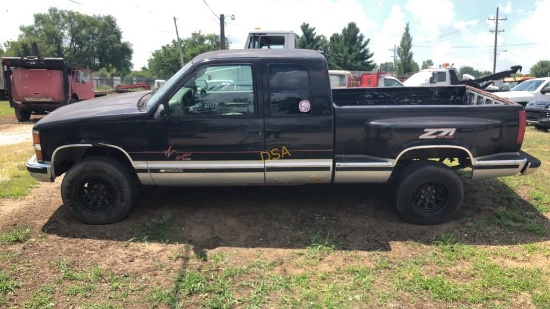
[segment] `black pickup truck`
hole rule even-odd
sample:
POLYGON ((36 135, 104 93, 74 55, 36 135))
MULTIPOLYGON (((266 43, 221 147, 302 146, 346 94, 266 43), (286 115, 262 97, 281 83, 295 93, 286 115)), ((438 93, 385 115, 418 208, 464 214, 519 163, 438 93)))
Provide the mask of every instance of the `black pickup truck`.
POLYGON ((145 92, 107 96, 63 107, 42 118, 33 128, 33 141, 36 154, 27 163, 28 172, 41 180, 51 181, 65 173, 61 186, 62 201, 78 220, 91 224, 112 223, 127 218, 135 202, 139 185, 176 186, 217 185, 276 185, 326 183, 393 183, 393 204, 404 219, 415 224, 437 224, 448 220, 459 208, 463 199, 463 188, 460 174, 475 178, 495 177, 530 173, 540 166, 540 161, 521 150, 526 124, 523 107, 469 86, 394 88, 331 89, 326 60, 320 53, 308 50, 227 50, 207 53, 197 56, 155 92, 145 92))

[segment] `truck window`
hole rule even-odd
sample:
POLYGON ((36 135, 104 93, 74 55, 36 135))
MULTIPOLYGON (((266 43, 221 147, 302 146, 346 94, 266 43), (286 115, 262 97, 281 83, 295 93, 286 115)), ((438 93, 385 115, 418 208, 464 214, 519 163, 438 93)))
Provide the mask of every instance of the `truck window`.
POLYGON ((446 80, 447 72, 437 72, 437 78, 436 82, 445 82, 446 80))
POLYGON ((285 36, 269 35, 265 35, 251 34, 249 40, 250 42, 247 48, 250 49, 283 49, 285 46, 285 36))
POLYGON ((310 85, 307 67, 303 65, 287 64, 272 64, 268 66, 269 76, 270 106, 271 116, 297 115, 311 115, 310 94, 310 85))
POLYGON ((215 115, 230 116, 247 115, 251 115, 255 113, 252 68, 250 65, 227 65, 225 66, 209 66, 201 68, 187 80, 169 100, 168 105, 168 116, 215 115), (221 87, 220 81, 224 81, 223 87, 221 87))
POLYGON ((347 85, 347 80, 345 75, 337 74, 330 74, 329 76, 331 88, 339 88, 346 87, 347 85))
POLYGON ((89 71, 80 71, 80 81, 81 83, 85 83, 90 82, 91 78, 90 73, 89 71))

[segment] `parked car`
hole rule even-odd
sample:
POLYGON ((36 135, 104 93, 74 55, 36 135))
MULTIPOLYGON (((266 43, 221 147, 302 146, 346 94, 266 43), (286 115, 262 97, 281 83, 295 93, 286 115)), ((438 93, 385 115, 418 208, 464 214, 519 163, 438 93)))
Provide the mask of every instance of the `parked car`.
POLYGON ((494 92, 493 94, 498 96, 520 104, 526 106, 528 102, 538 101, 545 100, 550 100, 550 77, 544 77, 542 78, 537 78, 528 80, 521 83, 516 86, 509 91, 503 92, 494 92))
POLYGON ((526 114, 527 123, 534 126, 538 129, 547 130, 550 128, 550 100, 540 100, 538 101, 533 101, 528 103, 525 108, 526 114))

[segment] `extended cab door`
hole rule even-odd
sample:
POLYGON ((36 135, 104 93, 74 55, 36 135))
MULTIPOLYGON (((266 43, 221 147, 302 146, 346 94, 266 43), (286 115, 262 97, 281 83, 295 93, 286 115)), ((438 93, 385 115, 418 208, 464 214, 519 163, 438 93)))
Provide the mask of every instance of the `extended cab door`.
POLYGON ((264 183, 264 164, 259 155, 264 150, 263 127, 263 115, 258 108, 257 89, 258 82, 254 70, 254 64, 248 62, 228 64, 218 64, 208 61, 201 66, 176 89, 172 91, 166 106, 167 120, 162 123, 164 127, 162 135, 167 137, 167 144, 155 148, 164 147, 163 154, 154 161, 148 160, 148 168, 154 182, 159 185, 207 185, 211 184, 240 185, 264 183))
POLYGON ((265 121, 265 146, 261 159, 265 162, 266 184, 280 183, 289 184, 321 183, 330 183, 332 178, 333 146, 333 109, 331 101, 331 90, 325 62, 315 61, 296 63, 288 63, 271 60, 262 64, 265 91, 264 96, 266 116, 265 121))

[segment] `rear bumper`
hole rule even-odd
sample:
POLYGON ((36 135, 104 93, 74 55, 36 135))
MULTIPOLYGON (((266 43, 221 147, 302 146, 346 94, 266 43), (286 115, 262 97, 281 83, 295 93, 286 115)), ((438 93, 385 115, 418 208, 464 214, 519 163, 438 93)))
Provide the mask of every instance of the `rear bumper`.
POLYGON ((518 153, 513 153, 501 154, 485 157, 475 159, 472 170, 472 178, 477 179, 499 177, 517 175, 515 174, 527 175, 534 172, 541 165, 541 161, 534 157, 523 151, 519 151, 518 153))
POLYGON ((55 174, 54 176, 51 163, 39 163, 35 155, 27 161, 26 166, 27 170, 30 174, 33 177, 40 181, 45 182, 53 182, 55 179, 55 174))
POLYGON ((521 155, 525 156, 527 162, 521 172, 522 175, 527 175, 532 173, 541 165, 541 161, 525 152, 521 151, 520 152, 521 155))

